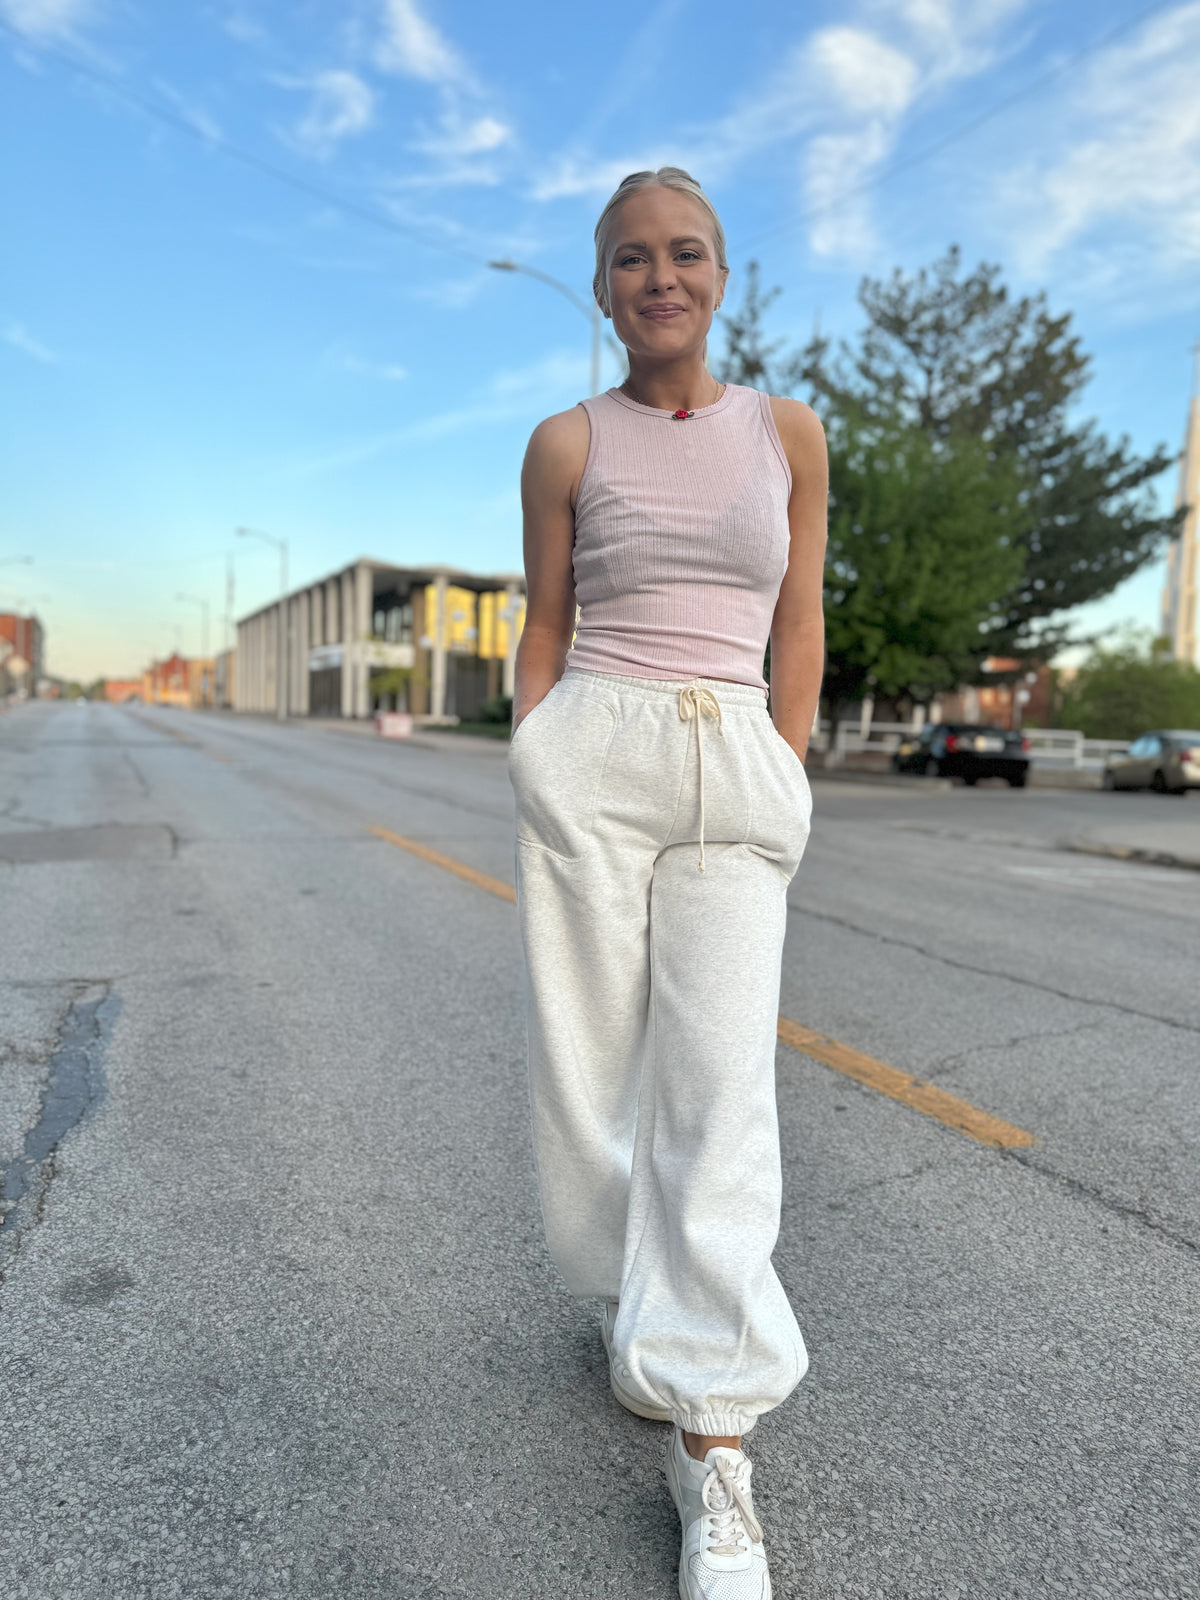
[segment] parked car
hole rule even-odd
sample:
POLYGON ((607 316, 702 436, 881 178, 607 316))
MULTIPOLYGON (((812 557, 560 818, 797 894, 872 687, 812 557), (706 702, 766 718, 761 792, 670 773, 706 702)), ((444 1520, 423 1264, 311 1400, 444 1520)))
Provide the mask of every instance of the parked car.
POLYGON ((1011 731, 994 726, 959 723, 937 723, 926 726, 916 738, 903 740, 893 758, 894 771, 962 779, 970 787, 981 778, 994 777, 1005 779, 1012 787, 1026 787, 1029 764, 1028 742, 1019 731, 1011 731))
POLYGON ((1200 788, 1200 730, 1157 730, 1144 734, 1132 742, 1125 752, 1108 756, 1103 775, 1103 785, 1107 790, 1149 788, 1158 793, 1184 795, 1188 788, 1200 788))

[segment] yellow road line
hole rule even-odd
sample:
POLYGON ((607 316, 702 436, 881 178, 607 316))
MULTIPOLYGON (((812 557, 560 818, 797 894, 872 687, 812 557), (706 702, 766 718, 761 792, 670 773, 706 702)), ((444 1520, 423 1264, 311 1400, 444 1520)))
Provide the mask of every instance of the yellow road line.
MULTIPOLYGON (((1035 1142, 1033 1135, 911 1075, 792 1020, 780 1016, 777 1030, 780 1040, 797 1051, 879 1093, 990 1147, 998 1148, 1028 1147, 1035 1142)), ((370 833, 511 903, 515 903, 514 887, 430 848, 381 827, 373 826, 370 833)))
POLYGON ((487 875, 465 864, 423 845, 380 827, 373 826, 369 831, 391 844, 444 869, 484 890, 515 904, 515 890, 511 885, 487 875))
POLYGON ((778 1037, 793 1049, 981 1143, 998 1148, 1027 1147, 1035 1142, 1033 1135, 895 1067, 860 1052, 831 1037, 805 1027, 790 1019, 779 1017, 778 1037))

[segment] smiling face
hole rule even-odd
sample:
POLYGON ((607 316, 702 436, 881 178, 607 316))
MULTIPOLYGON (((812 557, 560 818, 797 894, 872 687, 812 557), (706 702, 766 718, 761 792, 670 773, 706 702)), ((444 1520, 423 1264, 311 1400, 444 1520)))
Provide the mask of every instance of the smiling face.
POLYGON ((677 359, 702 348, 723 295, 726 273, 718 264, 710 220, 702 206, 687 194, 656 185, 636 192, 613 213, 608 230, 605 254, 608 297, 615 331, 630 353, 654 359, 677 359))

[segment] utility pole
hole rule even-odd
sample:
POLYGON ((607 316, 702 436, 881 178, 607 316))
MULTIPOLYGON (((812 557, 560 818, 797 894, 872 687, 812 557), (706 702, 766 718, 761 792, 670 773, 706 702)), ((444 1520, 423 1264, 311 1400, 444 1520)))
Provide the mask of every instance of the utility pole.
POLYGON ((288 671, 290 663, 290 608, 288 604, 288 545, 287 541, 254 529, 240 527, 235 530, 237 536, 256 538, 274 546, 280 551, 280 593, 278 627, 277 704, 277 717, 279 721, 286 721, 288 713, 288 671))

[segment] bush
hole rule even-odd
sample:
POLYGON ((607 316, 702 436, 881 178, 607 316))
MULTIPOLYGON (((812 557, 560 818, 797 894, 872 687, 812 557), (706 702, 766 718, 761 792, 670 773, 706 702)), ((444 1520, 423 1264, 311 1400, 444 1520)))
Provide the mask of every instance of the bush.
POLYGON ((1168 640, 1158 638, 1148 645, 1135 641, 1115 647, 1096 648, 1066 689, 1058 719, 1060 727, 1080 729, 1087 737, 1131 740, 1154 728, 1200 728, 1200 673, 1194 665, 1170 658, 1168 640))
POLYGON ((511 722, 512 714, 512 700, 510 696, 501 695, 481 704, 473 720, 483 723, 506 724, 511 722))

